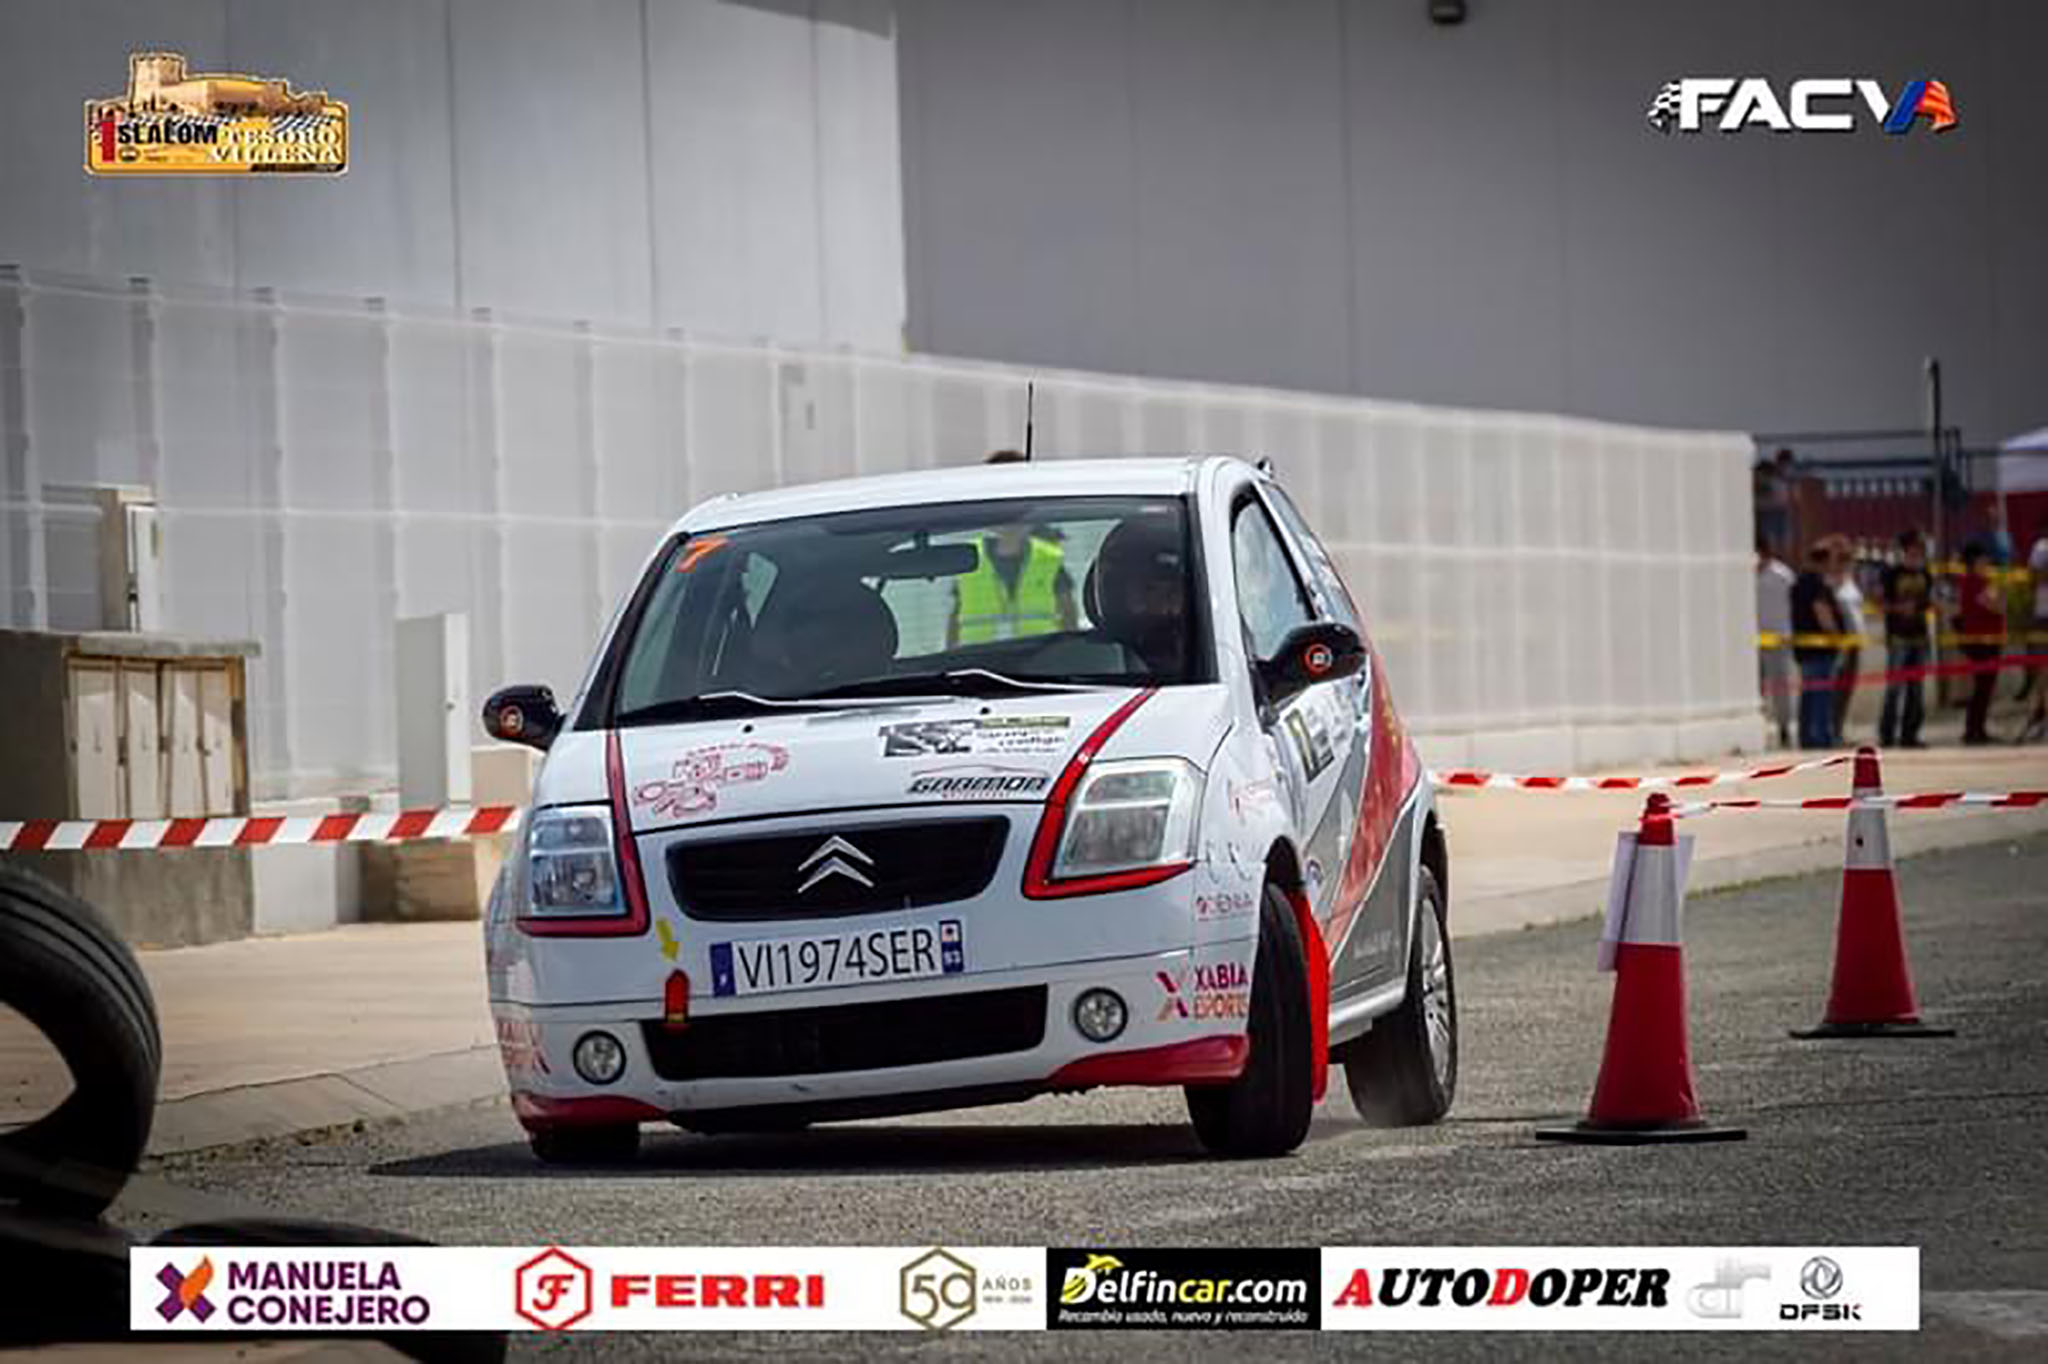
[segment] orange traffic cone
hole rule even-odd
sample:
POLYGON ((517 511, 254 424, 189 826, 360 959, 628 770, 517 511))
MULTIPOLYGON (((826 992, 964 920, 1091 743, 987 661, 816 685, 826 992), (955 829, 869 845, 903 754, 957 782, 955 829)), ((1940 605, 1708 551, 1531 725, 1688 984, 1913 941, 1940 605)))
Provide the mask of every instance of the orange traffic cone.
POLYGON ((1675 839, 1669 799, 1659 792, 1650 796, 1638 831, 1620 836, 1601 955, 1602 969, 1614 969, 1616 978, 1603 1058, 1587 1117, 1571 1127, 1536 1130, 1541 1139, 1614 1144, 1743 1139, 1744 1129, 1709 1125, 1699 1111, 1689 1053, 1682 953, 1683 854, 1690 851, 1675 839))
MULTIPOLYGON (((1831 993, 1822 1024, 1791 1033, 1798 1038, 1899 1037, 1953 1037, 1954 1029, 1928 1026, 1920 1021, 1903 936, 1884 808, 1850 808, 1831 993)), ((1883 793, 1878 757, 1874 748, 1859 748, 1853 770, 1852 793, 1858 797, 1883 793)))

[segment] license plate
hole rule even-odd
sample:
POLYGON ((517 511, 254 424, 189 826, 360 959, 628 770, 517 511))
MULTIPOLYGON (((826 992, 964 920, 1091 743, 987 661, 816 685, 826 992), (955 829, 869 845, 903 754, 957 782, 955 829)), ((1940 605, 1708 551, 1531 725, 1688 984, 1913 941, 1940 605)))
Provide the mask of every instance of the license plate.
POLYGON ((960 920, 948 919, 928 924, 827 934, 721 942, 710 945, 713 995, 725 997, 938 977, 964 972, 964 937, 960 920))

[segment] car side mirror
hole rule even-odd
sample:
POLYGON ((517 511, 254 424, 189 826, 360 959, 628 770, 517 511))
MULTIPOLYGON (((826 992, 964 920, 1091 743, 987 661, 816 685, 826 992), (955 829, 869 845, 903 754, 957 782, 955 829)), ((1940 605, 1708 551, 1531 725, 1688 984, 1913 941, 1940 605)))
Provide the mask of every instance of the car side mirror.
POLYGON ((485 730, 496 740, 521 744, 545 751, 562 728, 564 719, 549 688, 543 685, 520 684, 502 688, 492 694, 483 707, 482 720, 485 730))
POLYGON ((1344 623, 1324 622, 1298 627, 1287 635, 1276 655, 1260 662, 1257 668, 1270 704, 1278 706, 1310 686, 1353 676, 1363 667, 1367 653, 1361 635, 1344 623))

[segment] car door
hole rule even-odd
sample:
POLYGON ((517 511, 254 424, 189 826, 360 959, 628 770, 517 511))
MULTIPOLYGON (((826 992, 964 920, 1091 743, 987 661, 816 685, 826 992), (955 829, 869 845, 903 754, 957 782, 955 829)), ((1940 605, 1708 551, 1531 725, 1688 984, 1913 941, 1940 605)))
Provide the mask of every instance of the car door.
MULTIPOLYGON (((1252 684, 1260 702, 1260 717, 1276 772, 1281 772, 1291 820, 1304 862, 1305 879, 1319 920, 1326 918, 1336 869, 1342 865, 1344 815, 1355 817, 1355 798, 1346 799, 1344 791, 1357 791, 1358 773, 1346 681, 1313 685, 1277 706, 1269 704, 1255 675, 1252 684)), ((1323 617, 1298 557, 1290 550, 1268 505, 1249 486, 1239 494, 1232 507, 1231 547, 1240 619, 1248 658, 1258 660, 1276 657, 1288 633, 1323 617)))
MULTIPOLYGON (((1394 854, 1407 846, 1393 808, 1400 804, 1401 765, 1384 678, 1379 675, 1377 655, 1368 650, 1366 666, 1354 677, 1330 685, 1341 703, 1349 750, 1328 820, 1312 839, 1315 860, 1328 869, 1316 905, 1331 953, 1331 988, 1334 1001, 1371 992, 1399 977, 1405 957, 1405 923, 1411 888, 1407 857, 1394 854)), ((1344 624, 1366 636, 1363 622, 1333 560, 1285 491, 1270 483, 1262 490, 1288 543, 1298 552, 1322 618, 1344 624)))

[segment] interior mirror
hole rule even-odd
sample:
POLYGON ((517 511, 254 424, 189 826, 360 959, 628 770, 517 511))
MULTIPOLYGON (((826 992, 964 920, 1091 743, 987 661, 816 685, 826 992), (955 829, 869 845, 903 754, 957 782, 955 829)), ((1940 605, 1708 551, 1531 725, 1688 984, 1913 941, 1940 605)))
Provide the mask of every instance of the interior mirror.
POLYGON ((522 684, 502 688, 492 694, 484 705, 482 719, 485 730, 494 738, 504 742, 523 744, 541 750, 547 750, 564 723, 550 688, 540 685, 522 684))
POLYGON ((1257 665, 1270 703, 1277 706, 1312 685, 1356 675, 1366 660, 1365 644, 1357 632, 1342 623, 1324 622, 1299 627, 1289 634, 1274 657, 1257 665))

